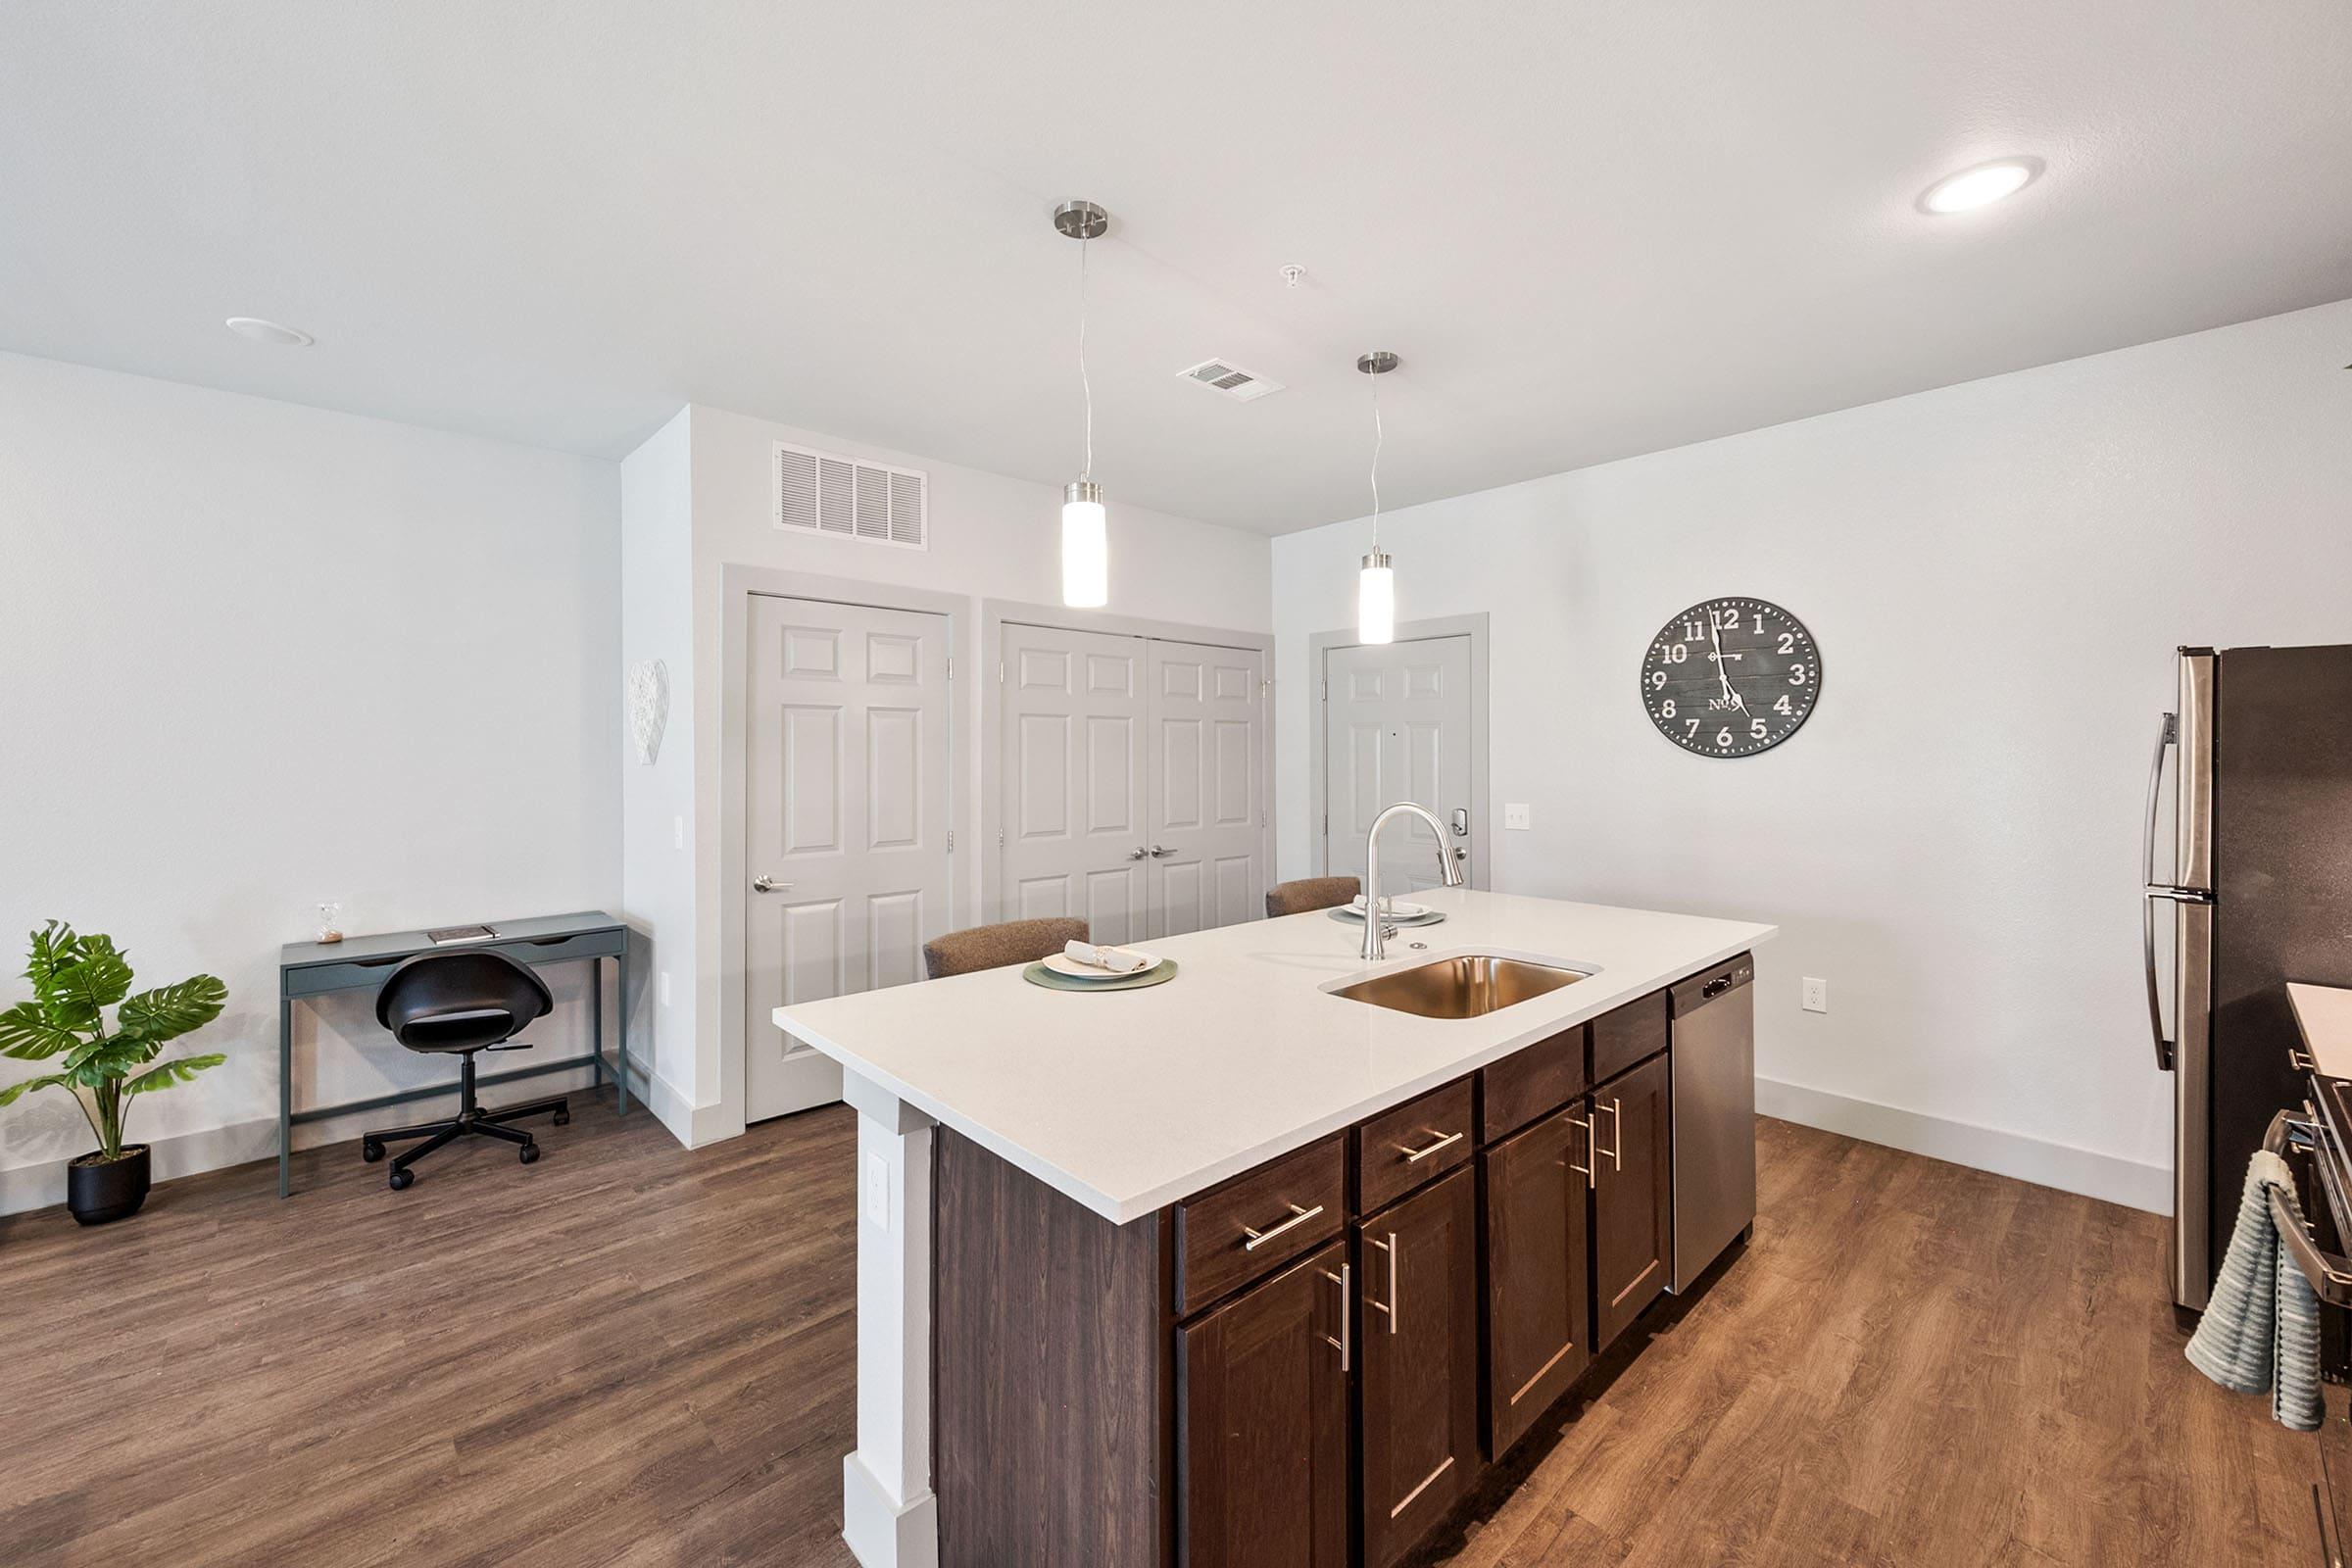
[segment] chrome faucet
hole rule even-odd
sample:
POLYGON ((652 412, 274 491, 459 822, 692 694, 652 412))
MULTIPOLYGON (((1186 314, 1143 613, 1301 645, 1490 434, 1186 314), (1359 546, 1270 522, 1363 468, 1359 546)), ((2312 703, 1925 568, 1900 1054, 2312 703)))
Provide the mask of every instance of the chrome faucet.
POLYGON ((1398 802, 1383 809, 1373 820, 1366 838, 1364 891, 1366 903, 1361 957, 1370 962, 1385 959, 1385 934, 1379 906, 1379 838, 1382 828, 1398 813, 1416 814, 1428 824, 1436 838, 1444 886, 1462 887, 1463 878, 1457 858, 1448 841, 1445 825, 1427 808, 1412 802, 1398 802))

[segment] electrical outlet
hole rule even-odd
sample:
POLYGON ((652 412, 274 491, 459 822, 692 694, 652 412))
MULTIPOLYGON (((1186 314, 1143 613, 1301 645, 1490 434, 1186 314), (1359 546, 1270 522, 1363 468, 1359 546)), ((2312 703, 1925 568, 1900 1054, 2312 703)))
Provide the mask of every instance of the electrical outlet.
POLYGON ((665 1007, 670 1006, 671 999, 670 975, 668 971, 659 971, 658 976, 658 996, 660 1004, 665 1007))
POLYGON ((1829 1010, 1828 986, 1826 979, 1806 977, 1802 981, 1802 991, 1801 1004, 1804 1010, 1825 1013, 1829 1010))
POLYGON ((1532 827, 1530 805, 1525 804, 1516 804, 1506 803, 1504 807, 1504 828, 1511 830, 1526 830, 1532 827))
POLYGON ((889 1229, 890 1204, 889 1200, 889 1163, 879 1152, 867 1154, 864 1202, 865 1218, 883 1232, 889 1229))

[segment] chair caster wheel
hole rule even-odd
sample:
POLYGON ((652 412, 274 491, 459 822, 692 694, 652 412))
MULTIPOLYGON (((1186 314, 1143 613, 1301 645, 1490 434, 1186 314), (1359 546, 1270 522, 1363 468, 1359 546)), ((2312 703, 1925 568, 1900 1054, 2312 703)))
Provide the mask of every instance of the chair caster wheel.
POLYGON ((536 1162, 540 1152, 536 1143, 521 1145, 518 1153, 518 1157, 521 1163, 528 1164, 536 1162))
POLYGON ((380 1161, 384 1156, 385 1151, 381 1142, 372 1138, 364 1138, 362 1146, 363 1160, 370 1163, 380 1161))
POLYGON ((568 1125, 571 1119, 568 1109, 559 1109, 552 1118, 552 1125, 559 1126, 568 1125))
POLYGON ((389 1173, 388 1184, 393 1191, 400 1191, 409 1188, 415 1180, 414 1173, 406 1169, 395 1169, 389 1173))

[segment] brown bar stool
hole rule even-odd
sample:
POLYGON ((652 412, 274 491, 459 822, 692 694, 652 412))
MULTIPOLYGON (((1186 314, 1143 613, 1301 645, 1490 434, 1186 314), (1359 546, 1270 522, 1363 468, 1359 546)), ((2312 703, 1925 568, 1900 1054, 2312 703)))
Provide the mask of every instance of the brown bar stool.
POLYGON ((922 945, 928 978, 940 978, 1006 965, 1035 961, 1062 951, 1068 941, 1089 942, 1089 923, 1076 918, 1051 917, 1004 922, 947 933, 922 945))
POLYGON ((1360 880, 1353 876, 1327 876, 1283 882, 1269 889, 1265 899, 1267 916, 1271 918, 1344 906, 1352 902, 1361 892, 1360 880))

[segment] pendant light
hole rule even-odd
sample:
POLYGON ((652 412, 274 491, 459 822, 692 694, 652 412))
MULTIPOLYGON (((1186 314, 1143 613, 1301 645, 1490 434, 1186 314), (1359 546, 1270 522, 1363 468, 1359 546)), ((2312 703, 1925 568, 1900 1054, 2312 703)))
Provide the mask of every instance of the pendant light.
POLYGON ((1092 201, 1073 200, 1056 209, 1053 219, 1057 232, 1079 241, 1081 277, 1078 360, 1085 410, 1085 451, 1080 478, 1065 487, 1061 517, 1062 603, 1070 608, 1099 608, 1107 604, 1107 557, 1106 516, 1102 488, 1092 480, 1092 399, 1086 360, 1087 320, 1087 242, 1107 231, 1107 211, 1092 201))
POLYGON ((1396 369, 1400 362, 1395 353, 1376 350, 1359 357, 1355 368, 1372 378, 1372 403, 1374 438, 1370 476, 1373 503, 1371 551, 1362 558, 1358 599, 1358 642, 1365 644, 1389 644, 1395 640, 1395 588, 1391 558, 1379 548, 1378 531, 1380 509, 1378 466, 1383 433, 1378 399, 1378 377, 1396 369))

